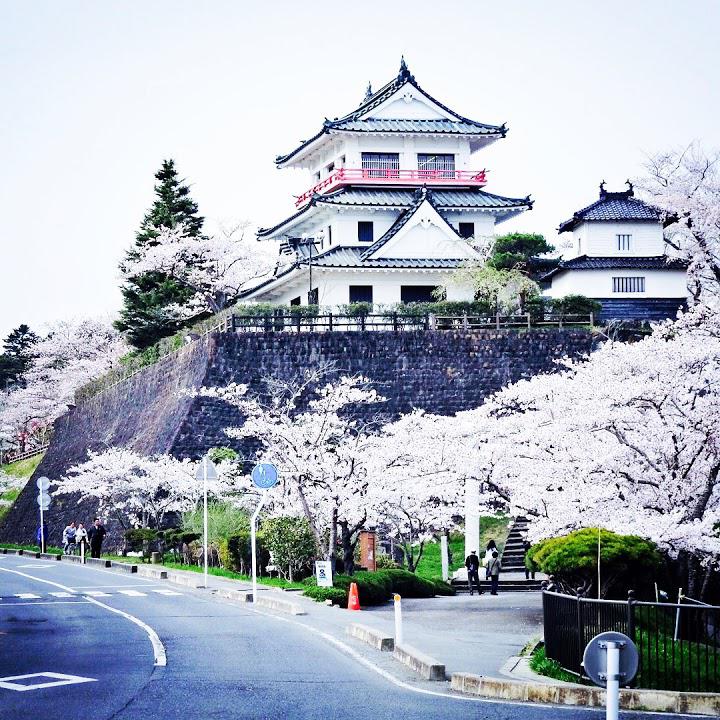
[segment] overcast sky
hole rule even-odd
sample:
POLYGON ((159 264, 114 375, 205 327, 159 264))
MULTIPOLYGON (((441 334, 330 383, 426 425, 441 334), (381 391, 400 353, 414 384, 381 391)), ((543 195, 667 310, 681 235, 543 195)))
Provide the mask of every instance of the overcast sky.
POLYGON ((319 130, 323 119, 347 113, 361 101, 368 79, 376 89, 396 75, 402 53, 420 86, 461 114, 483 122, 509 125, 508 137, 476 155, 476 166, 490 169, 488 192, 535 198, 535 209, 505 224, 500 229, 538 231, 553 239, 559 222, 596 198, 598 182, 606 178, 609 189, 622 189, 626 177, 641 173, 645 154, 699 140, 709 148, 718 148, 720 44, 720 3, 715 1, 611 0, 589 3, 576 0, 470 1, 257 2, 181 0, 0 1, 0 337, 23 321, 37 329, 60 318, 114 313, 120 306, 117 265, 153 198, 153 177, 163 158, 173 157, 209 223, 244 218, 265 227, 293 212, 292 196, 309 185, 303 172, 275 170, 273 159, 319 130))

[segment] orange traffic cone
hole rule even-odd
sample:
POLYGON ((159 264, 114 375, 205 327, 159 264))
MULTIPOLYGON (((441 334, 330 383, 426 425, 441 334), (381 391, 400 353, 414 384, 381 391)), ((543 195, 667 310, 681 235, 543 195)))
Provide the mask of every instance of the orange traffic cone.
POLYGON ((361 609, 359 599, 357 584, 354 581, 350 586, 347 606, 349 610, 353 610, 358 611, 361 609))

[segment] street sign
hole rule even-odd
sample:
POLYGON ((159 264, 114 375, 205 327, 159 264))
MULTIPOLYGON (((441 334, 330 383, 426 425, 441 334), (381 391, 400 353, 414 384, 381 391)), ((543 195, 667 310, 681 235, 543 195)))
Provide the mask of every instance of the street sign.
POLYGON ((269 463, 258 463, 253 469, 251 475, 253 483, 258 488, 267 490, 275 486, 278 481, 278 475, 276 467, 269 463))
POLYGON ((315 568, 317 587, 333 587, 332 569, 330 561, 315 561, 315 568))
POLYGON ((41 509, 44 511, 48 510, 51 502, 51 498, 48 494, 44 492, 40 492, 37 496, 37 502, 41 509))
POLYGON ((219 479, 216 467, 208 455, 205 455, 198 466, 196 472, 196 480, 201 481, 205 480, 212 481, 219 479))
POLYGON ((47 491, 50 485, 50 480, 44 476, 37 479, 36 484, 37 488, 42 492, 47 491))
POLYGON ((594 637, 585 648, 583 659, 583 667, 585 672, 596 685, 607 688, 607 665, 608 643, 615 643, 619 649, 619 667, 617 680, 623 685, 628 685, 634 678, 637 673, 639 664, 639 656, 637 648, 632 640, 627 636, 618 632, 604 632, 594 637))

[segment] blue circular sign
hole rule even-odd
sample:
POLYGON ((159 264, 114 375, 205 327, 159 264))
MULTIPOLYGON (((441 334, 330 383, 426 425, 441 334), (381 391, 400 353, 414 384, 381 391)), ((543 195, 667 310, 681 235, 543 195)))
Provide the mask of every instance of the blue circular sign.
POLYGON ((278 475, 276 467, 272 464, 268 463, 258 463, 253 469, 251 475, 253 483, 256 487, 263 489, 269 489, 276 485, 278 481, 278 475))

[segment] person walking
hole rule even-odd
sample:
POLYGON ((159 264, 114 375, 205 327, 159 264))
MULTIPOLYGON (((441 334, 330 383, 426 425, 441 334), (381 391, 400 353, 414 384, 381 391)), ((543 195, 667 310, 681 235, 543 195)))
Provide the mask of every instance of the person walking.
POLYGON ((62 537, 63 545, 63 550, 64 554, 74 554, 76 539, 76 525, 74 521, 72 521, 64 528, 62 537))
POLYGON ((87 552, 87 546, 88 534, 82 523, 78 523, 76 530, 75 537, 76 547, 80 552, 83 559, 87 552))
POLYGON ((95 518, 93 524, 87 534, 88 539, 90 543, 91 555, 92 558, 100 558, 102 543, 107 532, 105 528, 102 524, 99 518, 95 518))
POLYGON ((479 595, 483 594, 479 581, 479 576, 480 560, 475 550, 473 550, 470 555, 466 558, 465 562, 468 578, 468 585, 471 596, 474 594, 473 583, 474 583, 479 595))
POLYGON ((500 572, 502 568, 497 549, 492 554, 487 570, 488 575, 491 580, 491 595, 498 595, 499 576, 500 572))
POLYGON ((488 570, 490 562, 492 558, 492 553, 498 549, 495 542, 492 538, 488 543, 486 547, 486 552, 484 556, 483 563, 486 573, 486 579, 490 579, 490 574, 488 570))
POLYGON ((530 561, 532 568, 528 566, 528 561, 527 554, 530 549, 532 545, 527 538, 525 538, 522 545, 523 549, 523 557, 525 569, 525 577, 527 581, 532 577, 533 580, 535 580, 535 565, 530 561))
POLYGON ((40 548, 40 552, 45 552, 48 542, 48 528, 47 523, 44 522, 41 526, 38 527, 36 535, 37 544, 40 548))

